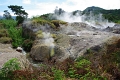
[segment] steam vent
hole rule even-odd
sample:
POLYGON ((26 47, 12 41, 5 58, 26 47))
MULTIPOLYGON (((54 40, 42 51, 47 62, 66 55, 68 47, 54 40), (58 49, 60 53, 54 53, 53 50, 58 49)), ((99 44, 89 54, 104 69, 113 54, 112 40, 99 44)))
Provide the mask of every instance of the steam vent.
POLYGON ((68 58, 70 58, 74 60, 80 56, 83 55, 90 49, 97 52, 98 51, 104 48, 106 42, 114 37, 115 39, 115 37, 119 39, 120 36, 117 34, 116 33, 118 29, 115 28, 120 27, 119 25, 113 25, 112 27, 104 26, 102 25, 104 24, 99 24, 99 27, 98 24, 91 25, 90 23, 80 22, 75 22, 63 24, 57 24, 60 26, 56 26, 54 27, 49 24, 46 24, 42 25, 38 23, 34 23, 31 21, 25 21, 22 27, 23 29, 23 33, 24 35, 28 35, 30 37, 34 40, 34 43, 30 53, 31 58, 35 61, 45 62, 46 60, 50 60, 55 59, 55 61, 62 61, 68 58), (114 26, 114 29, 113 27, 114 26))

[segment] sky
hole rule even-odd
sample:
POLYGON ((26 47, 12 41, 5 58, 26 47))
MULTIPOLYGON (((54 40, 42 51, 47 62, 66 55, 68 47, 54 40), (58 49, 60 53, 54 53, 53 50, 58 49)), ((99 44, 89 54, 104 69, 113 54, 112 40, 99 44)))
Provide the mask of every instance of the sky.
POLYGON ((40 15, 48 13, 53 13, 56 7, 61 8, 66 11, 69 12, 71 12, 77 10, 81 10, 81 11, 87 8, 88 7, 93 6, 100 7, 106 9, 120 9, 120 0, 0 0, 0 15, 3 15, 4 11, 4 10, 8 10, 11 14, 12 15, 13 15, 15 14, 11 12, 11 10, 6 6, 15 5, 22 6, 27 13, 30 14, 27 16, 31 17, 40 15))

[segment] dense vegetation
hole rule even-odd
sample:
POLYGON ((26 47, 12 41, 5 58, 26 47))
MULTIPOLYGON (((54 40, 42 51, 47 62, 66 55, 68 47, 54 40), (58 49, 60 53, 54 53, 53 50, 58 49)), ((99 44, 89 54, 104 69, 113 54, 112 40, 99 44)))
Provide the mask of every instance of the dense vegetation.
MULTIPOLYGON (((78 14, 83 15, 90 15, 91 13, 95 15, 97 15, 101 13, 105 19, 109 19, 108 20, 116 23, 120 23, 120 9, 116 9, 106 10, 102 8, 93 6, 91 7, 89 7, 82 11, 78 10, 76 10, 70 13, 73 14, 70 16, 78 14)), ((59 8, 60 9, 56 8, 54 12, 54 13, 45 14, 40 16, 41 17, 47 20, 51 20, 56 19, 56 16, 53 15, 55 15, 59 16, 65 13, 65 11, 63 9, 59 8)))
POLYGON ((30 69, 21 70, 18 60, 14 58, 5 63, 3 67, 0 71, 0 76, 2 80, 119 80, 120 78, 120 44, 120 40, 116 41, 111 44, 107 45, 106 50, 104 50, 104 49, 97 52, 93 51, 95 49, 91 49, 87 50, 85 55, 76 59, 75 61, 69 58, 65 60, 62 62, 54 63, 54 61, 49 61, 46 63, 41 63, 36 66, 38 67, 31 66, 32 70, 30 69))
MULTIPOLYGON (((119 80, 120 78, 120 40, 117 41, 109 45, 107 45, 106 50, 101 50, 97 52, 96 52, 91 49, 86 50, 86 54, 84 56, 80 57, 75 60, 68 58, 62 62, 56 63, 53 61, 48 61, 47 63, 39 64, 38 63, 37 67, 31 65, 32 71, 31 69, 27 69, 23 70, 20 68, 20 64, 16 58, 11 59, 3 65, 2 69, 0 69, 0 80, 119 80)), ((4 17, 7 19, 0 20, 0 42, 3 43, 11 43, 14 49, 15 48, 19 46, 22 46, 26 51, 30 51, 33 41, 28 37, 24 37, 22 34, 22 27, 20 26, 18 26, 19 20, 16 19, 16 20, 11 19, 10 15, 6 10, 4 17)), ((34 25, 35 23, 42 25, 48 24, 53 28, 55 29, 59 27, 60 24, 64 24, 67 25, 67 22, 64 22, 51 17, 54 14, 46 14, 36 17, 34 17, 31 19, 34 25)), ((98 12, 103 13, 103 16, 111 21, 113 21, 119 23, 120 19, 120 15, 119 14, 120 10, 105 10, 97 7, 96 9, 92 9, 96 7, 94 7, 84 11, 84 14, 89 14, 90 11, 93 11, 96 15, 97 13, 98 12)), ((61 9, 57 10, 56 10, 55 14, 59 15, 63 13, 61 12, 65 12, 61 9)), ((23 8, 21 7, 17 7, 21 9, 23 8)), ((75 11, 74 14, 77 12, 79 11, 75 11)), ((20 21, 23 21, 19 23, 21 23, 24 21, 22 20, 20 21)), ((20 16, 21 15, 17 16, 20 17, 20 16)))
POLYGON ((97 7, 91 6, 93 7, 89 7, 84 10, 82 14, 90 14, 90 12, 94 13, 95 14, 99 14, 99 13, 103 14, 103 18, 104 17, 110 21, 117 22, 115 23, 120 23, 120 9, 115 9, 107 10, 97 7))
POLYGON ((10 20, 3 19, 5 20, 0 20, 0 42, 3 43, 11 43, 13 47, 13 48, 17 48, 19 46, 23 46, 23 49, 24 47, 26 51, 30 51, 30 49, 32 46, 33 41, 31 41, 31 39, 27 37, 23 37, 22 32, 22 27, 21 26, 17 27, 17 21, 16 21, 12 19, 8 19, 10 20), (26 42, 27 39, 28 42, 26 42))

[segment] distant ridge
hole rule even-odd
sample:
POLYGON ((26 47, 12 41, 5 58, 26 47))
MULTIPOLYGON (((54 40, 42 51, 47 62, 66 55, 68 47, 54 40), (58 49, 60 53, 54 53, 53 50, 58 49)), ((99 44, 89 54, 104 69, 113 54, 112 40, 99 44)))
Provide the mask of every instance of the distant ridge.
MULTIPOLYGON (((13 17, 11 18, 15 20, 16 18, 16 16, 11 16, 13 17)), ((4 17, 0 15, 0 19, 4 19, 4 17)))
POLYGON ((92 12, 97 13, 103 10, 106 10, 104 9, 99 7, 91 6, 92 7, 88 7, 83 11, 83 15, 84 13, 88 13, 92 12))

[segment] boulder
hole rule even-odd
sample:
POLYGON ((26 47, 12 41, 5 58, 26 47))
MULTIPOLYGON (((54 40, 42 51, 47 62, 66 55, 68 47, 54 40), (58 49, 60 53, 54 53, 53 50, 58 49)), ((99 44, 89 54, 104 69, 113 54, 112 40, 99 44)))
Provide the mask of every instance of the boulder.
POLYGON ((41 45, 36 45, 32 47, 30 54, 30 56, 31 56, 33 60, 38 61, 44 61, 45 59, 49 59, 50 57, 50 48, 48 46, 44 45, 43 45, 39 44, 41 45))
POLYGON ((116 24, 112 27, 109 27, 108 25, 108 27, 103 30, 109 32, 110 32, 118 34, 120 34, 120 24, 116 24))
POLYGON ((41 44, 33 46, 31 50, 30 55, 34 61, 45 62, 51 60, 52 60, 53 57, 57 58, 56 59, 56 61, 61 61, 66 57, 65 54, 67 53, 65 49, 64 48, 59 46, 54 46, 56 47, 52 48, 43 44, 41 44))
POLYGON ((17 58, 20 64, 20 67, 23 69, 25 69, 28 68, 26 69, 30 68, 30 64, 31 65, 27 58, 26 57, 26 56, 19 52, 17 52, 14 48, 13 50, 11 44, 1 44, 0 42, 0 68, 2 68, 4 64, 5 63, 9 60, 13 58, 17 58))

